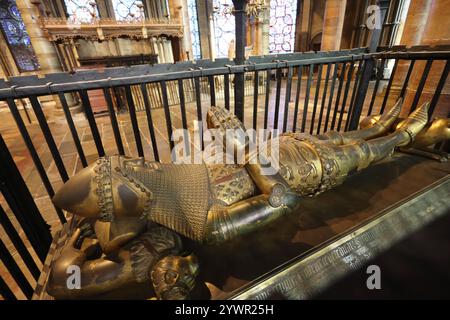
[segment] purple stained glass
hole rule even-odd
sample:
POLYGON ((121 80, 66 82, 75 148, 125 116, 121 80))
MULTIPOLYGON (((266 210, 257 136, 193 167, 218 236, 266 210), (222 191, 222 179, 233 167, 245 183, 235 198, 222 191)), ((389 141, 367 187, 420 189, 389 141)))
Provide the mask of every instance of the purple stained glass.
POLYGON ((2 0, 0 3, 0 26, 18 68, 22 72, 38 70, 40 67, 29 37, 19 11, 14 0, 2 0))
POLYGON ((294 48, 295 34, 295 29, 297 9, 297 0, 270 0, 270 16, 269 39, 269 52, 274 53, 293 52, 294 48))

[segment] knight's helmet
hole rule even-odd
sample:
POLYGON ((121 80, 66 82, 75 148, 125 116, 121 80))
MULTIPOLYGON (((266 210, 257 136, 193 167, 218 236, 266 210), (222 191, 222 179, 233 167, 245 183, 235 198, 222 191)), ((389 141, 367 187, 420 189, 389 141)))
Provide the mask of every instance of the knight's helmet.
POLYGON ((138 217, 142 219, 147 219, 165 226, 194 240, 202 240, 208 211, 211 201, 211 196, 207 170, 204 165, 184 165, 164 164, 156 162, 148 162, 141 158, 131 158, 117 155, 103 157, 70 178, 56 194, 53 199, 56 206, 75 214, 108 222, 123 218, 138 217))

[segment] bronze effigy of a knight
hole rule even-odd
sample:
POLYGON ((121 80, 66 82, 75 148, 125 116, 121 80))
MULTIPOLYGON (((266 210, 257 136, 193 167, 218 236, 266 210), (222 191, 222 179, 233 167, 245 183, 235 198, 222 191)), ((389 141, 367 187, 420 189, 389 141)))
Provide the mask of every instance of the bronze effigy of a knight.
MULTIPOLYGON (((149 294, 160 299, 189 299, 200 266, 194 254, 184 252, 181 238, 188 238, 197 242, 218 244, 263 227, 281 216, 296 211, 303 197, 316 195, 342 183, 349 175, 368 167, 391 155, 396 148, 425 147, 450 138, 450 119, 438 119, 428 123, 428 104, 424 104, 403 120, 398 119, 403 101, 398 101, 386 114, 363 120, 358 130, 341 133, 334 131, 315 136, 302 133, 284 133, 279 138, 279 157, 280 167, 277 173, 264 176, 261 164, 248 161, 242 165, 179 164, 152 162, 123 156, 107 156, 100 159, 75 175, 58 191, 53 200, 58 207, 84 218, 54 263, 49 277, 48 292, 56 298, 66 299, 87 298, 110 292, 126 292, 125 288, 143 286, 148 288, 149 294), (80 290, 69 290, 66 285, 67 268, 72 265, 80 266, 82 281, 80 290)), ((211 107, 208 113, 208 127, 221 129, 244 128, 239 120, 223 108, 211 107)))

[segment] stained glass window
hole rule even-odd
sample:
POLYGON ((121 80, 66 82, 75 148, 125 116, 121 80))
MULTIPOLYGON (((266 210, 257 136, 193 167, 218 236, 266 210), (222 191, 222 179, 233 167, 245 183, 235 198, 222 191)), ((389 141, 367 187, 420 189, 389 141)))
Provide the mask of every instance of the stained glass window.
POLYGON ((92 0, 64 0, 66 5, 67 13, 69 16, 69 20, 76 23, 88 23, 92 22, 93 18, 92 13, 94 13, 94 17, 99 17, 97 6, 91 5, 96 3, 92 0))
POLYGON ((213 0, 214 16, 214 32, 216 52, 216 57, 228 57, 228 51, 230 44, 235 38, 235 18, 232 12, 233 6, 232 0, 213 0))
POLYGON ((23 21, 19 11, 14 0, 2 0, 0 3, 0 25, 5 38, 18 68, 21 72, 28 71, 34 71, 39 69, 39 64, 23 21))
POLYGON ((142 1, 138 0, 112 0, 113 7, 116 20, 125 21, 142 20, 144 17, 144 13, 143 9, 143 5, 142 1))
POLYGON ((199 33, 199 28, 197 10, 196 0, 187 0, 188 8, 188 12, 190 23, 191 40, 192 46, 192 50, 193 58, 197 60, 197 59, 201 59, 201 49, 199 33))
POLYGON ((297 0, 270 0, 270 16, 269 39, 269 53, 275 53, 292 52, 294 51, 295 31, 297 8, 297 0))

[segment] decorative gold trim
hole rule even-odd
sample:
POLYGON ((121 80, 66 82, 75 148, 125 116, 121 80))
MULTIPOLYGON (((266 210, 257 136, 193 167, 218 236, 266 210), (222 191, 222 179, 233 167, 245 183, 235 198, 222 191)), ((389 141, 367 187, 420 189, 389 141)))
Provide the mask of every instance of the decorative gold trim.
POLYGON ((50 41, 55 41, 71 39, 82 39, 95 41, 100 40, 109 40, 121 37, 126 37, 134 39, 144 39, 150 37, 168 36, 169 37, 183 37, 183 26, 180 19, 148 19, 140 21, 118 21, 114 19, 107 18, 103 19, 98 19, 90 23, 76 23, 64 18, 43 18, 41 21, 41 27, 50 41))
POLYGON ((105 222, 109 222, 113 221, 113 202, 112 191, 111 172, 110 159, 107 157, 97 159, 97 165, 94 171, 96 174, 97 191, 98 201, 98 206, 101 211, 101 216, 99 220, 105 222))

